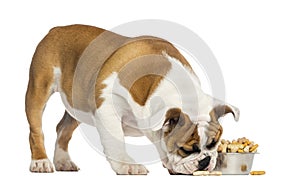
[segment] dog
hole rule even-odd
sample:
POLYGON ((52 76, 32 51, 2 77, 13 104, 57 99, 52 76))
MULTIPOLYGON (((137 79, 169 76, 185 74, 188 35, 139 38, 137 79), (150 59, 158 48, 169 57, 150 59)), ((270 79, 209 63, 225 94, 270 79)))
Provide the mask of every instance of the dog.
POLYGON ((149 36, 133 37, 127 37, 96 27, 84 25, 71 25, 52 28, 38 45, 32 59, 29 74, 29 79, 25 102, 26 108, 26 114, 30 128, 29 138, 31 154, 30 172, 53 172, 54 168, 47 156, 44 145, 44 138, 42 130, 42 117, 47 101, 53 93, 59 92, 65 107, 65 114, 56 127, 57 137, 53 161, 56 171, 79 171, 77 165, 72 161, 68 152, 68 145, 73 133, 80 123, 85 123, 96 127, 107 159, 116 174, 147 174, 148 170, 142 165, 135 162, 126 152, 125 147, 124 136, 146 136, 156 147, 164 166, 169 170, 170 174, 190 174, 197 170, 213 170, 216 164, 217 152, 217 145, 222 134, 222 128, 218 119, 228 113, 232 113, 236 121, 239 117, 239 109, 214 98, 204 93, 201 89, 200 82, 189 63, 171 43, 163 39, 149 36))

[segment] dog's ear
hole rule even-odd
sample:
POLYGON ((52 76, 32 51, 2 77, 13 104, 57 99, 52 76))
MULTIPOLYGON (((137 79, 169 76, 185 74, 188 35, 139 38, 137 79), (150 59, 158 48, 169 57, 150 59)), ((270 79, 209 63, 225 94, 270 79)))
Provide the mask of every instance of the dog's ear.
POLYGON ((195 132, 196 125, 192 123, 188 115, 184 113, 179 109, 177 108, 172 108, 174 109, 169 109, 166 113, 166 117, 162 128, 164 139, 165 140, 167 149, 170 153, 175 152, 181 147, 190 139, 193 134, 194 130, 195 132))
POLYGON ((183 126, 185 121, 184 121, 185 119, 183 115, 182 113, 181 115, 181 110, 178 108, 174 108, 169 110, 168 110, 165 116, 165 120, 162 128, 163 132, 171 132, 176 126, 178 123, 181 126, 183 126))
POLYGON ((224 116, 229 113, 231 113, 234 117, 235 121, 238 121, 239 119, 240 112, 239 109, 231 105, 223 103, 220 103, 220 101, 218 101, 214 103, 214 106, 210 113, 209 112, 212 121, 218 121, 219 118, 224 116))

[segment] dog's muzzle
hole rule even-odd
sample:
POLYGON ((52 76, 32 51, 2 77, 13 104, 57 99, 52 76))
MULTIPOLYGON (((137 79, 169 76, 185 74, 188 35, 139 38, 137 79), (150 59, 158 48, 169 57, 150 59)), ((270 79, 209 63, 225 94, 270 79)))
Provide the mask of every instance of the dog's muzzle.
POLYGON ((194 153, 188 156, 189 157, 182 158, 177 155, 173 155, 169 156, 169 163, 168 163, 170 168, 168 168, 170 173, 173 174, 192 174, 193 172, 201 170, 202 171, 212 171, 214 168, 216 164, 217 154, 217 152, 213 151, 206 151, 198 153, 194 153))

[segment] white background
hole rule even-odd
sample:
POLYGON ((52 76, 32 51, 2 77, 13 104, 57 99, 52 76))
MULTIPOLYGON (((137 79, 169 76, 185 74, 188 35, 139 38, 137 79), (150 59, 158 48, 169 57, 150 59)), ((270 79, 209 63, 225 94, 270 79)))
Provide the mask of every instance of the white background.
MULTIPOLYGON (((18 179, 34 181, 60 181, 64 180, 73 181, 87 180, 100 181, 107 179, 138 181, 145 180, 150 181, 164 179, 169 180, 197 180, 188 176, 170 176, 160 163, 146 165, 150 172, 147 177, 140 177, 117 176, 113 173, 105 159, 92 149, 83 138, 79 130, 75 132, 69 148, 72 157, 81 169, 78 173, 33 174, 29 172, 30 156, 28 137, 29 129, 24 110, 24 99, 28 78, 28 71, 33 53, 37 44, 52 27, 60 25, 77 24, 88 24, 108 29, 130 21, 142 19, 162 19, 172 21, 185 26, 199 35, 208 45, 216 57, 223 72, 226 88, 226 101, 235 105, 241 109, 241 120, 236 124, 230 116, 223 118, 224 133, 223 138, 235 138, 245 136, 260 144, 259 150, 260 154, 255 157, 253 169, 258 170, 266 170, 267 175, 259 177, 245 176, 223 176, 224 180, 245 181, 277 179, 297 174, 297 165, 300 161, 298 155, 299 129, 297 129, 300 97, 299 80, 300 76, 298 63, 300 59, 300 4, 296 1, 269 1, 257 0, 245 1, 240 0, 200 1, 125 1, 55 1, 20 1, 1 1, 0 6, 1 31, 0 38, 1 62, 0 71, 1 86, 0 103, 1 108, 0 149, 0 180, 8 179, 12 181, 18 179)), ((58 94, 51 98, 45 113, 43 125, 48 156, 52 161, 54 145, 56 137, 55 127, 62 116, 64 109, 58 94)), ((223 180, 218 177, 202 177, 198 180, 216 181, 223 180)))

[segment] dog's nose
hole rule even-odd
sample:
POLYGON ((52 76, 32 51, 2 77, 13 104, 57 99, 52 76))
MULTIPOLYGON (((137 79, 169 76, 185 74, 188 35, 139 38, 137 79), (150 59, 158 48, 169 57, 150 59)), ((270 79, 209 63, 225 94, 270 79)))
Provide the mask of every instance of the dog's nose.
POLYGON ((206 156, 205 158, 199 161, 198 169, 200 170, 204 170, 210 163, 211 157, 210 156, 206 156))

